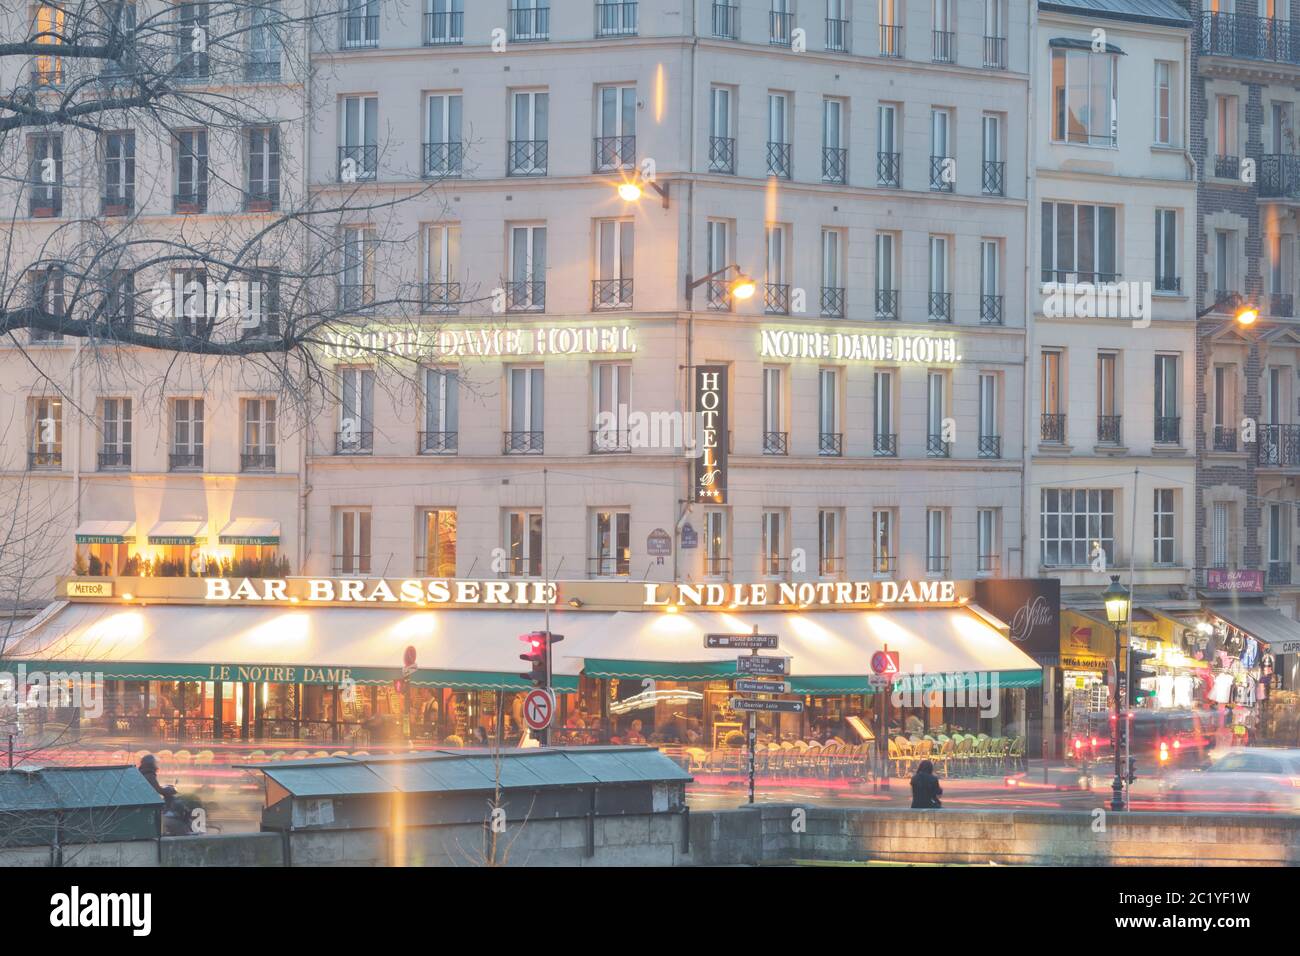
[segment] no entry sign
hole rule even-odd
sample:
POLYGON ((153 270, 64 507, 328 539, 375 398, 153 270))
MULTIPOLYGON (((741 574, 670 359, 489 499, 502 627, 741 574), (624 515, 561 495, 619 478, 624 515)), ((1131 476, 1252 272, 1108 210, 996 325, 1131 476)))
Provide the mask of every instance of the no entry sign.
POLYGON ((554 693, 548 688, 535 688, 526 695, 523 707, 523 716, 528 727, 534 731, 540 731, 546 729, 550 724, 553 718, 555 710, 555 700, 554 693))

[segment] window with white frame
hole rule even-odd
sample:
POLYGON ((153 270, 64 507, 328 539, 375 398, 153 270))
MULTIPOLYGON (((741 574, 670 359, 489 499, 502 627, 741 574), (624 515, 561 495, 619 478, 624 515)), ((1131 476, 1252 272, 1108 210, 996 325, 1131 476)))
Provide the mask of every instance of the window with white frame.
POLYGON ((592 436, 592 452, 630 451, 628 427, 632 365, 627 362, 603 362, 592 365, 592 403, 595 419, 592 436))
POLYGON ((633 302, 634 225, 632 220, 599 220, 596 224, 597 253, 596 272, 593 294, 593 309, 598 310, 631 308, 633 302))
POLYGON ((424 367, 423 375, 424 429, 420 437, 420 453, 454 453, 458 448, 458 429, 459 375, 456 367, 424 367))
POLYGON ((822 168, 822 178, 824 182, 843 184, 847 181, 847 146, 844 129, 846 109, 844 101, 840 99, 827 97, 823 101, 822 135, 823 143, 822 168))
POLYGON ((342 256, 339 289, 339 304, 342 309, 350 311, 358 310, 373 303, 375 290, 375 262, 377 243, 374 229, 367 225, 352 225, 343 227, 341 234, 342 256))
POLYGON ((897 456, 897 435, 894 418, 894 372, 887 370, 877 370, 873 377, 873 454, 877 456, 897 456))
POLYGON ((242 401, 242 421, 243 429, 241 459, 241 470, 271 470, 275 468, 277 440, 277 403, 275 398, 249 398, 242 401))
POLYGON ((45 397, 30 400, 31 418, 31 442, 29 454, 29 467, 38 469, 60 467, 62 462, 62 399, 45 397))
POLYGON ((872 572, 877 575, 891 574, 897 570, 897 554, 895 538, 897 533, 895 513, 893 509, 875 509, 872 513, 872 572))
POLYGON ((1002 241, 998 239, 982 239, 980 243, 980 323, 984 325, 1001 325, 1004 321, 1004 298, 1001 284, 1002 280, 1001 255, 1002 241))
POLYGON ((250 211, 271 211, 280 208, 280 165, 281 159, 279 129, 275 126, 259 126, 246 129, 246 144, 248 165, 245 204, 250 211))
POLYGON ((823 228, 822 233, 821 254, 822 271, 821 294, 821 312, 823 316, 841 318, 845 316, 845 289, 843 279, 842 255, 845 244, 839 229, 823 228))
POLYGON ((1107 489, 1063 488, 1043 488, 1041 492, 1041 563, 1048 567, 1082 567, 1090 564, 1098 546, 1105 555, 1107 565, 1113 565, 1115 560, 1115 524, 1114 491, 1107 489))
MULTIPOLYGON (((67 312, 66 297, 66 276, 63 268, 57 265, 34 269, 29 273, 31 290, 31 303, 54 320, 64 318, 67 312)), ((62 342, 64 336, 60 331, 34 327, 29 330, 29 338, 31 342, 55 343, 62 342)))
POLYGON ((592 535, 591 574, 595 576, 624 576, 630 573, 630 510, 599 510, 592 513, 592 535))
POLYGON ((954 187, 953 176, 955 169, 955 160, 952 147, 952 129, 953 121, 951 111, 945 108, 932 108, 930 112, 930 172, 929 185, 931 190, 944 191, 952 191, 954 187))
POLYGON ((783 455, 788 453, 788 433, 785 416, 785 391, 784 387, 785 371, 784 366, 764 366, 762 372, 763 453, 783 455))
POLYGON ((541 510, 523 509, 506 511, 503 524, 507 562, 506 573, 520 576, 537 577, 543 575, 543 557, 544 541, 543 514, 541 510))
MULTIPOLYGON (((731 242, 731 225, 728 221, 711 219, 706 222, 706 274, 711 275, 727 267, 730 263, 728 258, 731 242)), ((708 281, 707 287, 708 306, 712 309, 729 309, 731 305, 731 298, 725 276, 708 281)))
POLYGON ((705 512, 704 530, 705 534, 705 566, 704 573, 709 576, 722 576, 730 572, 730 544, 727 514, 726 510, 710 510, 705 512))
POLYGON ((206 210, 209 180, 208 153, 208 134, 206 130, 182 130, 175 133, 176 209, 180 212, 201 212, 206 210))
POLYGON ((933 575, 948 574, 949 558, 947 547, 947 513, 945 509, 926 509, 926 573, 933 575))
POLYGON ((1006 167, 1004 155, 1003 136, 1004 119, 1002 114, 985 113, 981 119, 983 158, 982 179, 982 192, 988 195, 1006 195, 1006 167))
POLYGON ((1215 290, 1214 294, 1216 304, 1239 291, 1238 272, 1238 243, 1236 230, 1215 230, 1214 236, 1215 290))
POLYGON ((1044 201, 1042 205, 1041 239, 1042 281, 1062 283, 1076 281, 1082 283, 1105 283, 1117 281, 1119 277, 1117 250, 1117 208, 1113 206, 1044 201))
POLYGON ((1053 139, 1058 142, 1111 147, 1117 145, 1117 88, 1118 52, 1094 52, 1089 50, 1054 48, 1052 52, 1053 139))
POLYGON ((1156 61, 1154 65, 1154 142, 1158 145, 1172 145, 1174 141, 1173 113, 1174 107, 1174 79, 1175 65, 1169 61, 1156 61))
POLYGON ((818 413, 819 435, 819 455, 837 456, 842 454, 842 436, 840 424, 840 370, 835 368, 820 368, 818 374, 818 413))
POLYGON ((508 146, 508 174, 514 176, 545 175, 548 167, 549 92, 530 90, 512 92, 512 138, 508 146))
POLYGON ((897 239, 895 234, 890 232, 881 232, 876 234, 875 247, 876 282, 875 291, 875 308, 876 318, 896 320, 900 317, 897 284, 897 262, 896 251, 897 239))
POLYGON ((1216 502, 1213 506, 1210 540, 1210 567, 1215 568, 1228 568, 1233 560, 1234 505, 1224 502, 1216 502))
POLYGON ((998 539, 998 525, 999 509, 981 508, 977 510, 976 530, 977 534, 977 574, 997 574, 1000 569, 1000 547, 998 539))
POLYGON ((132 400, 128 398, 106 398, 101 401, 101 432, 99 462, 99 467, 104 469, 117 468, 129 468, 131 464, 132 432, 132 400))
POLYGON ((1154 359, 1154 388, 1155 442, 1177 444, 1181 441, 1180 421, 1179 380, 1179 356, 1175 354, 1157 354, 1154 359))
POLYGON ((1171 565, 1175 563, 1175 489, 1154 489, 1153 538, 1153 562, 1158 565, 1171 565))
POLYGON ((788 314, 790 310, 790 285, 788 272, 789 240, 789 226, 782 224, 768 224, 766 228, 766 270, 765 311, 770 314, 788 314))
POLYGON ((355 453, 373 451, 373 443, 374 370, 368 367, 343 367, 338 370, 339 415, 335 449, 337 453, 355 453))
POLYGON ((785 514, 782 510, 764 510, 761 519, 761 564, 760 573, 766 577, 779 577, 784 575, 787 567, 787 562, 783 553, 785 514))
POLYGON ((134 131, 103 133, 102 141, 104 168, 104 190, 102 208, 105 215, 115 215, 126 214, 133 208, 134 200, 136 148, 134 131))
POLYGON ((431 93, 426 96, 426 125, 423 164, 423 175, 436 177, 459 177, 463 171, 463 95, 458 92, 431 93))
POLYGON ((337 575, 350 576, 368 574, 371 570, 371 513, 369 508, 340 507, 334 509, 334 540, 333 573, 337 575))
POLYGON ((767 173, 771 175, 789 179, 792 174, 792 146, 790 138, 789 95, 783 92, 768 92, 768 103, 767 173))
POLYGON ((544 368, 535 366, 519 366, 508 369, 509 398, 506 449, 507 453, 541 453, 544 448, 544 368))
POLYGON ((896 103, 880 103, 877 109, 877 185, 897 187, 901 185, 901 132, 898 127, 900 108, 896 103))
POLYGON ((341 97, 340 108, 339 153, 339 180, 346 183, 374 179, 377 173, 378 147, 378 97, 371 95, 349 95, 341 97))
POLYGON ((1274 232, 1266 236, 1265 248, 1268 280, 1267 285, 1271 300, 1269 304, 1271 313, 1275 315, 1288 315, 1292 310, 1292 303, 1286 300, 1292 289, 1293 235, 1274 232))
POLYGON ((451 314, 458 312, 462 294, 459 279, 459 260, 461 240, 461 225, 457 223, 427 223, 423 229, 424 267, 423 303, 426 310, 432 313, 451 314))
POLYGON ((736 173, 736 142, 733 130, 732 103, 732 91, 729 87, 715 86, 710 88, 710 118, 709 171, 717 173, 736 173))
POLYGON ((947 401, 948 383, 948 376, 946 372, 933 370, 927 373, 927 455, 934 457, 948 457, 951 453, 951 444, 947 437, 945 425, 948 411, 947 401))
POLYGON ((1290 504, 1270 503, 1268 507, 1268 584, 1290 584, 1291 565, 1289 550, 1290 504))
POLYGON ((545 311, 547 255, 547 228, 543 225, 520 225, 509 226, 510 242, 508 269, 510 280, 507 286, 507 309, 511 311, 545 311))
POLYGON ((1155 292, 1176 293, 1181 291, 1178 263, 1178 232, 1177 228, 1178 214, 1175 209, 1155 209, 1155 249, 1156 271, 1155 292))
POLYGON ((993 372, 984 372, 979 374, 978 431, 978 453, 980 458, 1001 458, 1001 441, 999 425, 998 374, 993 372))
POLYGON ((1216 95, 1215 100, 1215 153, 1216 161, 1214 174, 1221 177, 1236 178, 1238 171, 1236 164, 1239 156, 1239 132, 1238 97, 1230 95, 1216 95))
POLYGON ((200 398, 178 398, 172 400, 172 439, 169 462, 170 469, 202 469, 204 465, 204 400, 200 398))
POLYGON ((843 543, 841 539, 843 519, 842 509, 831 508, 818 510, 818 555, 819 559, 818 572, 820 576, 836 576, 843 573, 844 565, 843 543))
POLYGON ((417 513, 415 572, 418 576, 440 578, 455 578, 457 566, 457 513, 455 509, 437 508, 420 508, 417 513))
POLYGON ((602 86, 597 88, 597 99, 598 109, 594 164, 596 172, 620 169, 630 169, 636 166, 636 126, 637 94, 635 86, 602 86))
POLYGON ((931 235, 929 239, 929 296, 927 310, 931 321, 952 322, 952 294, 949 285, 949 273, 950 269, 949 256, 949 241, 947 237, 931 235))

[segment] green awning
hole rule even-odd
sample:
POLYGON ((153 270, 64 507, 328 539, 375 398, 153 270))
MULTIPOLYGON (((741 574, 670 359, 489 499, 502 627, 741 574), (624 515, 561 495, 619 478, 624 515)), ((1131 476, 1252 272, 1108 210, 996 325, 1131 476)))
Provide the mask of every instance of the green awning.
POLYGON ((280 542, 280 523, 272 519, 246 518, 236 518, 224 527, 218 535, 218 540, 221 545, 234 546, 278 546, 280 542))
POLYGON ((186 520, 182 521, 161 521, 151 529, 148 536, 148 543, 157 546, 195 546, 206 542, 206 522, 198 520, 186 520))
POLYGON ((131 521, 107 521, 97 520, 82 522, 77 528, 74 536, 76 544, 133 544, 135 540, 135 523, 131 521))

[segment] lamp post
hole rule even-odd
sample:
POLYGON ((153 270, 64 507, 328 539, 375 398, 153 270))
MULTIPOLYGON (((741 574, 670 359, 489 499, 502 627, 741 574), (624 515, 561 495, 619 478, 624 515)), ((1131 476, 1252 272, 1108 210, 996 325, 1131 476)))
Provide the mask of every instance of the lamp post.
POLYGON ((750 299, 756 291, 756 281, 742 271, 738 264, 733 263, 725 266, 707 275, 697 279, 688 273, 685 279, 685 290, 688 312, 692 307, 693 293, 695 289, 714 279, 720 279, 730 271, 735 270, 736 278, 732 279, 728 286, 728 293, 734 298, 741 300, 750 299))
POLYGON ((1111 575, 1111 583, 1102 595, 1108 621, 1114 630, 1115 638, 1115 670, 1116 676, 1114 688, 1115 706, 1115 726, 1111 736, 1114 753, 1115 775, 1112 784, 1112 810, 1121 811, 1125 809, 1123 786, 1122 754, 1120 744, 1121 728, 1125 719, 1125 702, 1121 687, 1122 638, 1121 631, 1129 616, 1131 604, 1131 593, 1120 584, 1118 575, 1111 575))

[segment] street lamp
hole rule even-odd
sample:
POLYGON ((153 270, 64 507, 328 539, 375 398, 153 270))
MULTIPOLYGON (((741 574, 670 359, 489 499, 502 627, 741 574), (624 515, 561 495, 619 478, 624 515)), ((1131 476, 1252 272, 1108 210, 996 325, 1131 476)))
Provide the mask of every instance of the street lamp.
POLYGON ((632 179, 620 181, 617 185, 617 192, 620 198, 627 202, 638 202, 644 194, 643 184, 649 186, 661 197, 663 208, 669 208, 669 192, 667 186, 660 186, 657 181, 650 179, 645 179, 638 172, 632 179))
POLYGON ((1234 293, 1197 312, 1197 319, 1203 318, 1225 306, 1233 305, 1233 321, 1243 327, 1249 327, 1257 321, 1260 315, 1259 308, 1251 302, 1243 300, 1238 294, 1234 293))
POLYGON ((722 277, 732 270, 737 274, 730 282, 728 286, 728 294, 733 298, 739 300, 747 300, 755 294, 757 285, 756 281, 741 270, 739 266, 733 263, 726 266, 698 279, 687 273, 685 281, 685 288, 688 310, 692 308, 693 290, 706 283, 722 277))
POLYGON ((1102 595, 1107 618, 1115 633, 1115 727, 1112 733, 1114 753, 1115 774, 1112 784, 1112 811, 1124 810, 1122 755, 1120 745, 1120 733, 1125 719, 1124 698, 1120 688, 1121 656, 1122 647, 1121 630, 1129 618, 1131 603, 1131 593, 1120 584, 1118 575, 1111 575, 1111 583, 1102 595))

